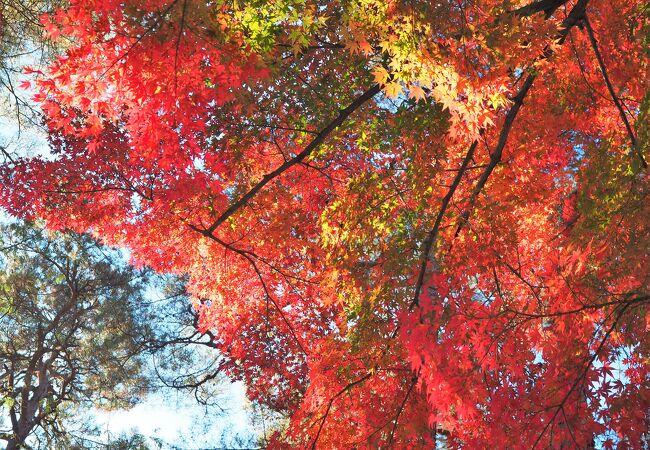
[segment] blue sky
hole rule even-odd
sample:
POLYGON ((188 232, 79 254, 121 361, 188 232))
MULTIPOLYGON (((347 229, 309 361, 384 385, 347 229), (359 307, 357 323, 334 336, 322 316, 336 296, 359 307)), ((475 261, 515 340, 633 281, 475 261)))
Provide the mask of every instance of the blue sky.
POLYGON ((245 438, 255 434, 251 416, 245 408, 248 403, 245 397, 245 389, 241 383, 225 383, 221 386, 223 390, 219 403, 226 410, 220 413, 216 410, 206 411, 184 392, 169 393, 165 395, 152 395, 144 402, 129 410, 96 413, 98 423, 103 431, 102 439, 106 442, 122 433, 136 432, 148 437, 161 439, 170 447, 182 449, 200 449, 217 447, 224 443, 231 443, 235 437, 245 438))

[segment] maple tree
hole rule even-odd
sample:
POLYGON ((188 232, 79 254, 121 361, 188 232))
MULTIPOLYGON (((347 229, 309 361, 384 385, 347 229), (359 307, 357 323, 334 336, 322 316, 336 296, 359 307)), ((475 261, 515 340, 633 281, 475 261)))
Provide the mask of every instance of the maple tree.
POLYGON ((106 242, 131 248, 134 260, 160 271, 187 274, 200 331, 210 335, 224 357, 220 367, 233 377, 245 380, 250 398, 290 417, 288 426, 274 435, 273 447, 339 448, 448 446, 518 448, 612 446, 637 449, 647 445, 650 416, 648 360, 650 351, 648 190, 650 9, 644 1, 617 3, 601 0, 457 1, 301 0, 227 2, 75 0, 42 20, 51 39, 67 39, 67 49, 45 72, 26 70, 34 81, 50 135, 52 157, 18 160, 4 165, 2 203, 15 215, 44 218, 50 227, 89 230, 106 242))

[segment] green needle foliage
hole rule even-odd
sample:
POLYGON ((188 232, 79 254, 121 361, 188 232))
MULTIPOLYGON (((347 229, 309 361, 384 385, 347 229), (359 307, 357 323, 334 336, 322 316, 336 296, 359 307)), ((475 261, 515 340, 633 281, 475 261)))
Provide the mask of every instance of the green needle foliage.
MULTIPOLYGON (((0 277, 0 397, 7 417, 0 438, 7 442, 7 449, 20 448, 28 438, 35 439, 48 449, 67 438, 66 421, 74 411, 84 407, 111 409, 131 406, 147 393, 150 383, 143 370, 145 362, 142 341, 151 331, 139 309, 146 283, 146 273, 127 266, 118 252, 102 246, 86 235, 68 234, 47 234, 35 225, 13 225, 0 227, 0 238, 3 248, 0 277)), ((83 422, 77 412, 77 423, 83 422)))

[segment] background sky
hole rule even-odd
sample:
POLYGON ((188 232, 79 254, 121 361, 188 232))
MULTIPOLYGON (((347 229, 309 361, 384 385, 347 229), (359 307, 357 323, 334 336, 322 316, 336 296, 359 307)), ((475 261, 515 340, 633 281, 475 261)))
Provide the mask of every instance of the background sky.
POLYGON ((245 397, 245 389, 241 383, 227 383, 222 386, 224 392, 219 404, 225 409, 221 412, 213 408, 207 411, 195 402, 193 398, 188 398, 186 393, 178 392, 174 395, 152 395, 144 402, 130 410, 110 412, 97 412, 97 421, 103 430, 103 439, 109 441, 123 433, 136 432, 148 437, 160 439, 166 443, 165 448, 188 449, 200 449, 228 447, 232 449, 239 439, 246 441, 255 435, 255 427, 245 407, 248 403, 245 397))

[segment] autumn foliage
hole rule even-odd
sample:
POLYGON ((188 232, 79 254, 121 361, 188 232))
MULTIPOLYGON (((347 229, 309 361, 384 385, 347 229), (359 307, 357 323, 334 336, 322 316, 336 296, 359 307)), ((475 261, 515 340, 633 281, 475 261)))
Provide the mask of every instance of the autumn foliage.
POLYGON ((71 0, 70 6, 42 19, 49 38, 62 41, 68 49, 44 70, 28 69, 50 133, 51 155, 8 163, 3 168, 2 204, 15 215, 44 218, 50 227, 89 230, 106 242, 131 248, 134 260, 160 270, 187 275, 202 330, 212 332, 225 358, 222 369, 247 383, 249 397, 290 417, 287 428, 275 433, 274 448, 431 448, 436 444, 470 448, 645 448, 650 426, 650 270, 650 182, 647 165, 650 142, 650 9, 645 1, 573 0, 479 0, 475 1, 311 0, 189 2, 185 0, 71 0))

